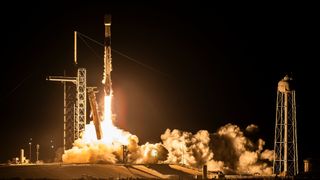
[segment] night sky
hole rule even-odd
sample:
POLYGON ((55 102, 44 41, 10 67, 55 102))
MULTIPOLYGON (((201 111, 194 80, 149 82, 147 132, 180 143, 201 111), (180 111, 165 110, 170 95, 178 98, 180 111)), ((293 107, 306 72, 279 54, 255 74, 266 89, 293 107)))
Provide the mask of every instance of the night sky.
MULTIPOLYGON (((316 62, 319 58, 317 46, 318 22, 314 5, 298 4, 235 4, 231 5, 187 3, 183 4, 109 3, 78 3, 74 5, 60 4, 20 4, 3 5, 7 11, 1 11, 1 63, 1 130, 0 163, 19 155, 20 148, 24 148, 28 157, 29 138, 32 138, 33 152, 36 144, 40 144, 40 159, 47 160, 53 157, 53 151, 49 147, 54 144, 54 150, 63 145, 63 87, 61 83, 46 81, 48 75, 63 75, 64 69, 68 75, 73 76, 73 31, 76 30, 103 44, 104 32, 103 18, 105 14, 112 14, 112 53, 113 67, 112 76, 117 118, 117 126, 138 136, 141 144, 147 142, 155 143, 160 141, 160 136, 167 128, 188 131, 195 133, 199 130, 205 129, 213 133, 220 127, 228 123, 233 123, 244 129, 247 125, 256 124, 261 128, 256 135, 266 141, 266 148, 273 149, 276 96, 277 83, 288 73, 292 75, 296 82, 298 139, 300 160, 307 158, 319 158, 318 131, 318 104, 319 94, 317 89, 318 75, 316 62), (116 52, 121 52, 132 59, 125 57, 116 52)), ((103 48, 91 41, 78 39, 78 66, 87 68, 88 77, 88 86, 101 86, 103 67, 103 48)))

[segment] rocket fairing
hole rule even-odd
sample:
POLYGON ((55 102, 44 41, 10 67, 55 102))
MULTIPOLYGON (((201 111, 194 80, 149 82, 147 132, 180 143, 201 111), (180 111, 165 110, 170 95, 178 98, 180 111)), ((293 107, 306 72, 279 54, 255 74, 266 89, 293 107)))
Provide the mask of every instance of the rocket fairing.
POLYGON ((112 68, 111 49, 111 15, 106 15, 104 18, 105 31, 104 46, 104 71, 102 83, 104 84, 104 91, 106 96, 110 96, 112 93, 112 89, 111 74, 112 68))

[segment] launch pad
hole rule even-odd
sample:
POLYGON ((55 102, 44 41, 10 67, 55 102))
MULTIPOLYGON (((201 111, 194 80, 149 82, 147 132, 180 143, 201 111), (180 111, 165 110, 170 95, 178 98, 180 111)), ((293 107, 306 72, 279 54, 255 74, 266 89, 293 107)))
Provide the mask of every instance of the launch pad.
MULTIPOLYGON (((187 168, 179 165, 163 164, 157 164, 143 165, 137 164, 133 165, 125 164, 73 164, 53 163, 48 164, 36 165, 10 165, 0 166, 0 170, 1 178, 10 179, 14 178, 19 179, 195 179, 202 178, 202 172, 198 170, 187 168)), ((222 174, 209 173, 208 176, 213 176, 210 178, 216 178, 222 174)))
MULTIPOLYGON (((236 137, 230 140, 230 146, 236 150, 230 152, 240 152, 234 158, 233 163, 243 165, 231 167, 232 175, 228 174, 228 163, 224 164, 219 161, 214 161, 212 152, 210 151, 209 141, 205 141, 210 134, 203 130, 203 131, 194 137, 184 139, 174 138, 177 133, 180 138, 179 132, 167 130, 165 136, 161 136, 163 143, 139 145, 138 140, 136 136, 122 130, 113 125, 112 99, 113 95, 111 76, 112 69, 111 56, 111 17, 105 16, 105 22, 104 57, 103 90, 105 95, 104 100, 104 114, 100 112, 96 97, 97 87, 93 87, 87 86, 86 69, 82 67, 75 66, 78 71, 77 76, 69 77, 65 76, 50 76, 47 80, 63 82, 64 88, 64 152, 62 159, 64 163, 44 164, 26 164, 6 165, 0 166, 0 174, 5 178, 42 178, 65 179, 138 179, 224 179, 274 179, 276 173, 271 174, 272 169, 268 166, 268 162, 273 160, 268 157, 273 153, 270 151, 263 151, 259 146, 258 150, 254 145, 250 145, 251 149, 241 148, 237 149, 231 145, 233 145, 232 141, 238 142, 237 139, 244 139, 242 132, 238 130, 238 127, 230 124, 225 126, 226 130, 220 129, 223 133, 218 136, 218 140, 222 140, 231 132, 238 132, 236 137), (91 113, 90 120, 90 124, 87 123, 87 99, 89 100, 91 113), (216 172, 207 170, 207 164, 210 170, 220 169, 216 172), (184 142, 192 142, 193 146, 191 147, 184 142), (163 164, 165 163, 175 163, 173 164, 163 164), (198 148, 193 151, 192 148, 198 148), (250 160, 248 164, 247 157, 250 160), (129 158, 128 153, 131 153, 129 158)), ((75 31, 75 64, 77 64, 76 45, 76 40, 77 34, 75 31)), ((240 147, 247 147, 247 143, 238 144, 240 147)), ((262 147, 265 143, 261 140, 258 144, 262 147)), ((279 144, 287 142, 287 138, 283 142, 279 142, 279 144)), ((216 151, 215 156, 220 155, 216 151)), ((288 112, 286 108, 284 112, 288 112)), ((286 157, 284 161, 288 161, 286 157)), ((220 141, 215 142, 219 144, 220 141)))

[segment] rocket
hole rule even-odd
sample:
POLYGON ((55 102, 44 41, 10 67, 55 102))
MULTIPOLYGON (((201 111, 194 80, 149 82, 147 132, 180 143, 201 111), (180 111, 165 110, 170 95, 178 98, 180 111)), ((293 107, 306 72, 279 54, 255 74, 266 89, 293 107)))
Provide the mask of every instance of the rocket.
POLYGON ((104 84, 104 88, 105 96, 109 96, 112 95, 112 88, 111 75, 112 67, 111 48, 111 15, 106 15, 104 18, 105 31, 104 46, 104 71, 102 83, 104 84))

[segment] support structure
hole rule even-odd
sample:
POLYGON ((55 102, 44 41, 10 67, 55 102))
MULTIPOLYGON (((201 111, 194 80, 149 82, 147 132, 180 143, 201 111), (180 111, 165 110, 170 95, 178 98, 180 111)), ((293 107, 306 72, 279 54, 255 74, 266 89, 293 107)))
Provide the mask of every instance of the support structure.
POLYGON ((84 68, 80 68, 78 69, 77 78, 77 84, 76 82, 77 90, 77 103, 76 107, 77 111, 76 122, 76 128, 77 128, 76 132, 75 139, 82 137, 82 133, 84 132, 86 123, 86 109, 87 111, 86 104, 86 81, 86 69, 84 68))
POLYGON ((74 62, 77 66, 77 31, 74 31, 74 62))
POLYGON ((76 115, 76 110, 75 105, 76 107, 76 87, 74 83, 72 82, 70 82, 66 81, 68 82, 63 82, 64 86, 64 150, 66 150, 72 148, 72 145, 75 139, 75 135, 74 126, 76 120, 75 113, 76 115))
POLYGON ((294 176, 298 174, 298 160, 297 137, 297 133, 296 110, 296 106, 295 91, 292 80, 289 76, 285 76, 278 84, 277 94, 276 115, 275 133, 274 146, 274 152, 273 173, 284 176, 294 176))
POLYGON ((122 146, 123 155, 122 153, 123 157, 122 161, 123 159, 123 164, 126 164, 128 161, 128 156, 127 158, 129 151, 128 150, 128 146, 126 145, 122 145, 122 146))
POLYGON ((77 77, 57 76, 49 76, 46 80, 62 82, 64 86, 64 150, 70 149, 73 143, 76 139, 81 138, 83 131, 84 133, 86 122, 86 108, 87 110, 86 103, 86 68, 79 68, 77 73, 77 77))
POLYGON ((39 163, 39 152, 40 146, 38 143, 36 146, 36 163, 39 163))

